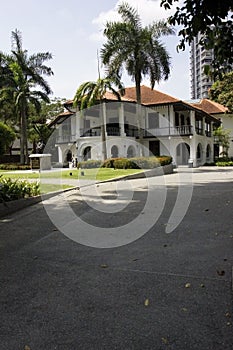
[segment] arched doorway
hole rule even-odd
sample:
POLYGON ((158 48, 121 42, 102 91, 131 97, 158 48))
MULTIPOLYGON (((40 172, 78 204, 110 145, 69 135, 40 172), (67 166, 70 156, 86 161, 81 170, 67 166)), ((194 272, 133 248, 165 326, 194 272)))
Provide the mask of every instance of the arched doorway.
POLYGON ((88 161, 86 160, 91 159, 91 147, 89 146, 85 148, 83 152, 83 157, 84 161, 88 161))
POLYGON ((197 161, 200 161, 198 162, 202 161, 202 145, 199 143, 197 146, 196 155, 197 161))
POLYGON ((136 154, 135 149, 132 145, 128 147, 127 154, 127 158, 132 158, 136 156, 136 154))
POLYGON ((206 148, 206 160, 210 160, 211 156, 211 148, 209 144, 208 144, 206 148))
POLYGON ((72 153, 69 149, 67 152, 66 150, 66 154, 65 161, 67 162, 71 162, 72 160, 72 153))
POLYGON ((186 143, 180 143, 176 148, 176 164, 179 165, 188 165, 188 161, 190 157, 190 146, 186 143))
POLYGON ((111 152, 111 157, 113 158, 117 158, 119 154, 118 149, 118 148, 115 144, 113 147, 112 145, 111 152))

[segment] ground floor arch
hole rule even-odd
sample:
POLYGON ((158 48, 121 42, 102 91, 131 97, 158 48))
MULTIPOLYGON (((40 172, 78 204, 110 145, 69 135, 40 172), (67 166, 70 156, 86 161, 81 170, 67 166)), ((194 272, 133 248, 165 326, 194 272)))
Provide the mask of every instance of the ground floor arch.
POLYGON ((83 160, 86 161, 90 159, 91 159, 91 146, 88 146, 84 148, 83 153, 83 160))
POLYGON ((127 158, 132 158, 136 156, 136 151, 134 146, 132 145, 130 145, 127 150, 127 158))
POLYGON ((117 146, 115 145, 114 144, 111 148, 111 158, 115 158, 119 157, 119 150, 117 146))
POLYGON ((179 165, 188 165, 188 163, 190 156, 190 147, 187 143, 183 142, 181 143, 179 143, 176 148, 176 164, 179 165))

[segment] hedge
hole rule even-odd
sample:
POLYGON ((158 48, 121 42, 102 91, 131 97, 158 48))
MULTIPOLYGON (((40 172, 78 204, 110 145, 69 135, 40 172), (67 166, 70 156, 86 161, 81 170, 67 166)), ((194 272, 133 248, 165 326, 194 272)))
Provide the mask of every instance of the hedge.
POLYGON ((217 164, 216 165, 220 167, 233 166, 233 161, 219 161, 215 163, 217 164))
POLYGON ((29 170, 31 169, 30 165, 26 165, 16 164, 7 163, 3 164, 0 164, 0 170, 29 170))
POLYGON ((83 169, 96 168, 100 168, 102 165, 102 161, 98 160, 87 160, 89 161, 84 161, 78 162, 77 167, 79 169, 83 169))
POLYGON ((123 158, 112 158, 108 159, 103 162, 95 160, 91 160, 87 161, 79 162, 77 167, 82 169, 89 168, 97 168, 102 167, 106 168, 125 169, 151 169, 169 164, 172 162, 172 157, 168 156, 162 156, 158 157, 145 157, 123 158))
POLYGON ((113 168, 120 169, 151 169, 169 164, 172 162, 172 157, 168 156, 162 156, 158 157, 144 157, 124 158, 115 158, 109 159, 104 162, 103 167, 113 168))

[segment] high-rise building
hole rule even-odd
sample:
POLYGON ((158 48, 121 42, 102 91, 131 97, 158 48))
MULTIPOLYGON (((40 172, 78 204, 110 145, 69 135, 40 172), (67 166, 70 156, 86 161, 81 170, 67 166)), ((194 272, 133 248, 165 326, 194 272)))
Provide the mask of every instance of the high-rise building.
POLYGON ((212 86, 213 82, 204 72, 204 66, 212 63, 213 57, 213 50, 207 50, 199 44, 201 37, 199 34, 193 41, 190 48, 190 59, 191 81, 191 98, 193 99, 208 98, 208 89, 212 86))

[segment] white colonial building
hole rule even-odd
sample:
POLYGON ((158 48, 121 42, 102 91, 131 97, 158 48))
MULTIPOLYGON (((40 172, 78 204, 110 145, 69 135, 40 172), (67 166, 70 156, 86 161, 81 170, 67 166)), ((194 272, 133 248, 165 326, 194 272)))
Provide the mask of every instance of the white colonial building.
POLYGON ((55 145, 58 151, 58 161, 64 166, 74 158, 78 161, 92 159, 102 159, 102 150, 101 123, 102 119, 105 126, 107 153, 107 157, 132 157, 156 155, 172 155, 175 165, 187 165, 192 163, 194 167, 213 162, 214 150, 213 125, 219 123, 218 119, 196 106, 145 86, 141 86, 141 107, 136 104, 135 87, 125 89, 125 94, 119 102, 113 94, 107 93, 101 103, 81 113, 78 109, 74 109, 72 101, 68 101, 65 105, 66 111, 49 124, 56 129, 55 145))

